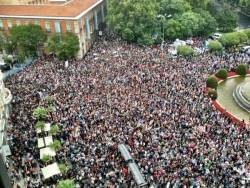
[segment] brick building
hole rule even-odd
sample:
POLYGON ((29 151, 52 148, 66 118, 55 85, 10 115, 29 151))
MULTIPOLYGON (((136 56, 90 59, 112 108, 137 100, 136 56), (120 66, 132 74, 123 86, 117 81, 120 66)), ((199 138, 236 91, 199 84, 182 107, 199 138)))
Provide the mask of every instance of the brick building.
MULTIPOLYGON (((48 3, 43 4, 27 5, 0 5, 0 30, 7 33, 9 29, 15 25, 27 24, 31 23, 40 25, 48 34, 55 33, 67 32, 68 31, 73 32, 79 37, 80 49, 78 53, 78 57, 81 58, 87 51, 91 47, 94 37, 94 31, 98 30, 100 23, 104 23, 107 10, 106 9, 106 0, 76 0, 66 1, 56 0, 52 0, 48 3)), ((35 0, 40 2, 41 0, 35 0)))

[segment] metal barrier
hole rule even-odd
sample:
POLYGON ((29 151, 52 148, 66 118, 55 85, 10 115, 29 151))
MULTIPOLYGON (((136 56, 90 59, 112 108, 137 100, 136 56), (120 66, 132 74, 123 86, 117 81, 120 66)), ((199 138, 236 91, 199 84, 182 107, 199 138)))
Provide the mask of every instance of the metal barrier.
POLYGON ((129 152, 124 144, 120 144, 118 147, 119 150, 125 161, 126 162, 132 162, 133 160, 129 152))
POLYGON ((118 149, 123 157, 125 161, 126 162, 128 163, 128 167, 133 176, 134 179, 138 187, 143 187, 147 185, 147 183, 143 177, 137 165, 133 160, 129 152, 124 144, 119 144, 118 147, 118 149))

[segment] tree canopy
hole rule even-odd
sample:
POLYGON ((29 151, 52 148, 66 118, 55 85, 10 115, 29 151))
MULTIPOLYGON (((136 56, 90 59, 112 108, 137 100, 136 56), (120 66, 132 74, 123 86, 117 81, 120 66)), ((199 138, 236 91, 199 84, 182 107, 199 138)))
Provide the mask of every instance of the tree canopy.
POLYGON ((56 33, 49 38, 48 43, 48 48, 49 52, 51 52, 57 55, 59 59, 64 60, 68 59, 73 58, 75 57, 79 49, 79 40, 77 36, 73 33, 69 32, 61 34, 56 33))
POLYGON ((216 8, 216 12, 218 9, 221 13, 212 14, 214 13, 212 9, 215 4, 213 0, 122 0, 118 1, 114 0, 110 0, 108 6, 109 12, 108 19, 108 23, 111 30, 118 34, 124 39, 130 42, 135 42, 142 45, 151 45, 149 44, 160 42, 159 36, 163 36, 164 31, 164 39, 171 40, 178 38, 184 39, 189 37, 202 36, 206 36, 216 31, 218 24, 223 24, 221 28, 224 30, 228 31, 235 27, 237 18, 233 11, 228 11, 228 7, 225 5, 219 5, 220 9, 216 8), (226 14, 227 18, 223 17, 226 14))
POLYGON ((39 46, 42 46, 46 40, 47 36, 40 26, 36 25, 28 24, 30 25, 25 25, 15 26, 10 29, 10 32, 7 40, 6 48, 7 46, 7 51, 13 51, 16 55, 20 54, 24 54, 26 56, 31 56, 33 57, 37 55, 37 52, 39 48, 39 46))
POLYGON ((123 0, 119 1, 115 0, 110 0, 108 4, 109 8, 108 23, 111 29, 112 29, 126 40, 130 42, 136 42, 140 44, 152 44, 153 42, 152 36, 155 32, 157 24, 157 12, 158 8, 156 0, 140 0, 135 1, 131 0, 123 0))

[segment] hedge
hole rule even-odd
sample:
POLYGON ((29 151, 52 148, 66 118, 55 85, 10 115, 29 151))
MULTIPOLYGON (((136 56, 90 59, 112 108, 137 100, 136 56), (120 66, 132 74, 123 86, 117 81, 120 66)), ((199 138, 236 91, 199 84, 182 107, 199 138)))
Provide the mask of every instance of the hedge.
POLYGON ((178 46, 177 49, 177 54, 183 56, 190 56, 194 54, 194 49, 193 51, 192 47, 185 45, 180 45, 182 46, 178 46))
POLYGON ((214 41, 209 41, 208 48, 210 51, 215 52, 221 51, 223 48, 222 44, 220 42, 216 40, 214 41))
POLYGON ((237 37, 238 36, 240 43, 244 43, 248 41, 248 35, 246 33, 242 32, 236 32, 237 37))
POLYGON ((245 64, 241 64, 237 66, 236 71, 235 71, 237 75, 245 76, 247 74, 247 70, 248 70, 246 65, 245 64))
POLYGON ((208 95, 212 100, 216 100, 218 96, 217 91, 213 89, 210 89, 208 93, 208 95))
POLYGON ((227 70, 223 69, 221 69, 215 74, 216 76, 217 77, 221 79, 226 79, 228 76, 227 70))
POLYGON ((222 44, 225 48, 229 47, 237 46, 242 43, 248 42, 249 38, 250 31, 246 30, 242 31, 244 32, 237 31, 239 32, 235 32, 227 33, 223 34, 219 39, 219 40, 222 44))
POLYGON ((214 76, 212 76, 208 78, 206 84, 208 85, 206 86, 212 88, 216 89, 218 85, 218 81, 217 80, 214 76))
POLYGON ((246 29, 243 31, 248 37, 250 40, 250 28, 248 29, 246 29))

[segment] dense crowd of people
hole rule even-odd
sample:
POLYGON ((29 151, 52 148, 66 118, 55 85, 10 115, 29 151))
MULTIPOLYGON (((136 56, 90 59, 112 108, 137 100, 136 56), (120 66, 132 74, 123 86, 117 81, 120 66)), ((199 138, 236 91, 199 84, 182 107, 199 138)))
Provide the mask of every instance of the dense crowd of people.
MULTIPOLYGON (((13 94, 12 109, 10 121, 11 126, 8 132, 10 138, 13 164, 9 170, 18 179, 19 173, 23 176, 28 187, 53 187, 60 179, 73 177, 78 187, 136 187, 136 184, 117 148, 118 144, 124 143, 129 149, 142 174, 149 186, 160 187, 167 185, 178 187, 250 187, 250 131, 243 126, 239 126, 214 108, 205 93, 206 87, 206 78, 221 68, 231 69, 241 62, 249 63, 249 58, 239 53, 224 53, 217 55, 206 52, 191 58, 165 56, 163 59, 159 59, 161 51, 159 47, 139 47, 133 44, 129 44, 110 34, 106 34, 96 41, 91 51, 81 60, 70 60, 67 66, 51 57, 41 57, 32 65, 8 80, 6 84, 13 94), (36 181, 39 170, 44 164, 39 158, 39 150, 37 146, 37 134, 34 126, 35 122, 31 112, 39 105, 46 105, 45 96, 52 96, 55 109, 50 115, 50 121, 59 125, 60 130, 56 137, 62 144, 62 148, 56 155, 57 161, 66 163, 69 169, 66 175, 61 175, 45 180, 40 175, 41 181, 36 181)), ((168 45, 163 50, 167 51, 168 45)))

